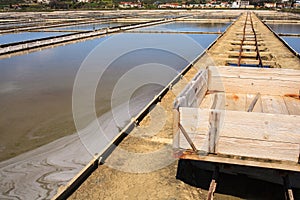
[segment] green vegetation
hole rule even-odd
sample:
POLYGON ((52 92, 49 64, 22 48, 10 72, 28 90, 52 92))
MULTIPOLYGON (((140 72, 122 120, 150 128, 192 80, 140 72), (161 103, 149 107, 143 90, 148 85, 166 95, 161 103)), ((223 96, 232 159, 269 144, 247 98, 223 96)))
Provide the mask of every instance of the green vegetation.
MULTIPOLYGON (((136 2, 140 1, 144 9, 156 9, 158 4, 171 3, 178 3, 179 5, 184 4, 205 4, 212 1, 210 0, 90 0, 90 2, 79 2, 76 0, 49 0, 49 4, 45 3, 38 3, 38 0, 0 0, 0 10, 5 11, 13 10, 22 11, 40 11, 63 10, 88 10, 107 9, 111 9, 118 8, 119 3, 126 1, 136 2)), ((256 7, 263 7, 264 2, 275 2, 280 0, 250 0, 250 3, 256 7)), ((286 8, 281 10, 285 12, 290 12, 299 13, 300 11, 299 9, 291 9, 286 8)), ((229 3, 231 3, 236 0, 223 0, 229 3)), ((217 0, 214 4, 219 4, 222 0, 217 0)), ((294 0, 288 0, 291 2, 294 0)))

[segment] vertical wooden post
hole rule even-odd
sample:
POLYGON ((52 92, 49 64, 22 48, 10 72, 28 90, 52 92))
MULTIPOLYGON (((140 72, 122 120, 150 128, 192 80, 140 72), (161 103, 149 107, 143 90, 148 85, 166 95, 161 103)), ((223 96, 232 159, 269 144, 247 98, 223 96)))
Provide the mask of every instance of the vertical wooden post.
POLYGON ((216 145, 218 140, 219 134, 219 128, 220 118, 221 112, 216 110, 211 110, 209 114, 209 124, 210 128, 209 129, 209 133, 208 137, 209 139, 208 143, 209 147, 209 153, 216 153, 216 145))
POLYGON ((180 144, 179 143, 180 139, 179 128, 180 119, 179 110, 175 108, 174 110, 173 108, 173 135, 174 139, 178 140, 176 142, 178 143, 174 144, 176 143, 173 144, 176 145, 176 149, 178 146, 178 149, 180 144), (178 138, 175 138, 176 137, 178 138))
POLYGON ((209 190, 208 191, 207 200, 213 200, 214 195, 216 188, 218 180, 219 174, 219 167, 220 166, 216 165, 213 173, 212 180, 210 184, 209 190))
POLYGON ((289 178, 289 177, 288 173, 287 175, 283 177, 284 186, 285 194, 285 199, 288 200, 294 200, 293 192, 291 186, 289 178))

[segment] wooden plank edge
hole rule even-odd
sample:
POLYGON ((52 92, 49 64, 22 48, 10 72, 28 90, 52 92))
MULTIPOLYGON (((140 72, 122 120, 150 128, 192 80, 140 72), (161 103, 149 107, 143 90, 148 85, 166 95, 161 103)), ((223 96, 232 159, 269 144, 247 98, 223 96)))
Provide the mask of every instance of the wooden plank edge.
POLYGON ((300 165, 298 164, 293 165, 289 163, 273 163, 263 162, 251 160, 243 160, 231 158, 227 158, 209 155, 208 156, 204 156, 195 154, 188 153, 184 153, 179 156, 179 159, 186 159, 202 161, 206 162, 217 163, 229 164, 243 166, 247 166, 261 168, 284 170, 296 172, 300 172, 300 165))

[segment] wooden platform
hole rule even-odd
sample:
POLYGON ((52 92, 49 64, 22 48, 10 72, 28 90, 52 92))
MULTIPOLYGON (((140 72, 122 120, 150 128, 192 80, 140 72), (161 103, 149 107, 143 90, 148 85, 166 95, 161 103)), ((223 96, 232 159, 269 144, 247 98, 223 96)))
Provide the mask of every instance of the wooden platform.
POLYGON ((174 126, 175 136, 174 145, 181 159, 188 159, 219 163, 275 169, 300 172, 299 156, 300 152, 300 130, 298 126, 300 123, 300 102, 299 98, 300 82, 300 71, 295 70, 279 69, 224 67, 210 67, 206 70, 201 71, 187 87, 177 98, 174 105, 174 126))

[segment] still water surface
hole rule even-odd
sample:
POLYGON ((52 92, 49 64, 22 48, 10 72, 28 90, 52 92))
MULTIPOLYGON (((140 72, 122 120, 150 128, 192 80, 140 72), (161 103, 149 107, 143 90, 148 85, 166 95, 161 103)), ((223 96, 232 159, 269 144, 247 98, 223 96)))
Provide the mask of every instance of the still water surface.
MULTIPOLYGON (((72 119, 71 105, 72 89, 76 74, 82 62, 92 49, 109 37, 102 38, 45 50, 25 55, 0 60, 0 106, 1 112, 6 114, 0 116, 0 129, 4 134, 0 134, 0 160, 10 157, 67 134, 71 134, 75 131, 72 119), (9 139, 12 135, 14 140, 9 139), (14 122, 14 126, 10 125, 14 122)), ((139 51, 122 56, 109 67, 104 77, 109 77, 105 79, 106 83, 102 84, 99 90, 104 89, 96 97, 96 102, 100 102, 97 108, 99 116, 110 109, 110 97, 115 82, 125 73, 133 67, 141 64, 145 62, 158 62, 172 67, 177 71, 181 70, 201 52, 190 52, 188 58, 183 60, 173 56, 167 52, 147 49, 147 50, 140 49, 139 51)), ((126 34, 122 44, 115 44, 117 49, 117 45, 128 46, 134 37, 135 42, 139 43, 138 37, 141 41, 148 40, 163 44, 163 40, 169 35, 162 36, 157 34, 126 34)), ((218 35, 190 35, 185 37, 190 38, 205 49, 215 39, 218 35)), ((158 90, 146 93, 152 98, 158 90)), ((174 77, 168 77, 169 81, 174 77)), ((176 40, 172 41, 176 44, 176 40)), ((178 39, 177 36, 173 38, 178 39)), ((101 67, 101 60, 99 64, 101 67)))
POLYGON ((282 37, 296 52, 300 53, 300 37, 282 37))
POLYGON ((230 23, 204 23, 186 22, 188 23, 180 22, 175 22, 171 23, 159 25, 148 27, 142 28, 138 30, 160 30, 179 31, 184 31, 203 32, 223 32, 227 28, 230 23))
MULTIPOLYGON (((285 33, 300 34, 300 24, 267 24, 277 33, 285 33)), ((281 38, 285 40, 296 52, 300 53, 300 37, 290 37, 282 36, 281 38)))
POLYGON ((49 37, 53 36, 57 36, 66 34, 69 32, 23 32, 21 33, 12 33, 8 34, 0 35, 0 44, 6 44, 16 42, 21 42, 21 41, 37 39, 49 37))
MULTIPOLYGON (((55 193, 58 186, 73 177, 89 160, 91 155, 83 153, 87 146, 83 146, 84 139, 77 143, 72 141, 78 140, 71 135, 76 132, 72 112, 72 93, 75 77, 83 61, 92 63, 90 69, 92 74, 100 69, 104 70, 95 93, 95 108, 97 117, 103 116, 102 125, 108 126, 111 122, 106 120, 113 116, 107 113, 111 109, 120 107, 126 100, 127 91, 136 87, 137 82, 134 78, 147 77, 154 77, 162 82, 160 84, 148 82, 143 85, 139 85, 131 96, 129 104, 129 111, 130 118, 136 114, 180 71, 216 39, 218 35, 191 34, 187 35, 175 34, 134 34, 126 33, 105 37, 48 49, 42 51, 0 60, 0 152, 0 160, 6 160, 0 164, 0 174, 3 180, 0 186, 1 191, 0 198, 6 198, 10 196, 16 196, 22 199, 31 199, 39 197, 47 198, 55 193), (135 76, 121 91, 117 96, 113 96, 113 91, 117 83, 138 66, 144 67, 139 77, 135 76), (53 141, 67 135, 73 137, 66 140, 59 140, 51 146, 38 148, 36 152, 17 155, 53 141), (169 73, 150 72, 162 66, 172 69, 169 73), (117 54, 108 66, 104 66, 105 59, 113 54, 117 54), (88 55, 94 55, 95 60, 85 60, 88 55), (32 170, 31 165, 36 166, 37 171, 32 170), (112 105, 111 101, 115 100, 116 104, 112 105), (9 186, 14 182, 14 188, 9 186), (123 49, 123 53, 117 53, 123 49), (16 157, 10 160, 5 159, 16 157)), ((102 148, 108 143, 104 142, 102 146, 100 137, 96 140, 92 136, 92 145, 96 145, 97 149, 102 148)), ((120 126, 126 125, 127 115, 120 126)), ((93 121, 89 120, 86 123, 87 127, 93 121)), ((115 136, 107 135, 106 140, 115 136)), ((118 133, 116 128, 110 133, 118 133)), ((181 24, 176 30, 182 29, 181 24)), ((83 97, 86 91, 81 91, 83 97)), ((84 113, 89 116, 94 113, 84 113)), ((91 142, 90 138, 86 141, 91 142)))
POLYGON ((280 33, 289 33, 300 34, 300 24, 268 24, 275 32, 280 33))

